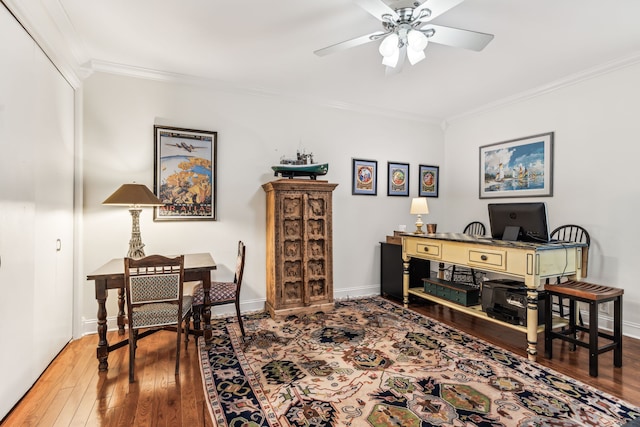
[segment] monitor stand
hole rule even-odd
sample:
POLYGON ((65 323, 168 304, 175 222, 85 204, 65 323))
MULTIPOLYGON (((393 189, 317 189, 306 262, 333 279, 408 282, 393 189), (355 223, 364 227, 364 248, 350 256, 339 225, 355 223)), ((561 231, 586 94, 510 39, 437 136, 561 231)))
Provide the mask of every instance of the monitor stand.
POLYGON ((502 240, 509 241, 518 241, 521 235, 521 227, 517 226, 506 226, 503 235, 502 240))

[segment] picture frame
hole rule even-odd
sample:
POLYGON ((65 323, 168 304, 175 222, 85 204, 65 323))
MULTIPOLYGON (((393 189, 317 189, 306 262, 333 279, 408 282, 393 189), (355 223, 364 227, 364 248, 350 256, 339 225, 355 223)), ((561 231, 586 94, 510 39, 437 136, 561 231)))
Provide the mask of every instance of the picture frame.
POLYGON ((408 163, 388 162, 388 168, 387 181, 388 185, 387 192, 387 196, 409 196, 409 176, 410 178, 409 172, 410 166, 408 163))
POLYGON ((537 197, 548 197, 553 195, 553 154, 554 132, 549 132, 487 145, 479 147, 479 199, 498 198, 537 197))
POLYGON ((377 195, 377 160, 365 160, 352 158, 352 195, 377 195))
POLYGON ((217 148, 217 132, 154 125, 154 191, 156 195, 166 205, 154 208, 154 221, 216 220, 217 148))
POLYGON ((419 191, 418 195, 421 197, 439 197, 439 166, 425 165, 420 164, 419 167, 419 177, 418 181, 419 185, 419 191))

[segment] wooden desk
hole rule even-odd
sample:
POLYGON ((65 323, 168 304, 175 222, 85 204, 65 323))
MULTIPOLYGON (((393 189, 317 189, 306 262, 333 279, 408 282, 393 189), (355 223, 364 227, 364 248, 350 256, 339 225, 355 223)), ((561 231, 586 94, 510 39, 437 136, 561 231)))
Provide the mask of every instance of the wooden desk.
POLYGON ((535 361, 537 354, 538 316, 538 289, 541 279, 560 276, 566 276, 574 280, 580 280, 583 276, 583 264, 586 268, 587 250, 586 244, 569 242, 540 244, 536 243, 501 241, 455 233, 438 233, 421 235, 403 234, 403 306, 408 307, 409 294, 434 301, 458 310, 526 332, 527 340, 527 352, 530 360, 535 361), (422 288, 410 288, 409 262, 411 258, 421 258, 444 263, 460 265, 513 277, 523 281, 528 289, 527 296, 527 327, 512 325, 490 317, 478 307, 465 307, 426 293, 422 288))
MULTIPOLYGON (((87 280, 93 280, 95 284, 95 294, 98 305, 97 320, 97 329, 99 341, 97 348, 97 358, 99 362, 99 371, 105 371, 109 368, 107 359, 109 352, 126 345, 129 340, 123 340, 109 346, 106 336, 107 328, 107 315, 106 302, 109 289, 118 289, 118 310, 117 322, 120 335, 124 335, 125 311, 124 262, 123 258, 116 258, 108 262, 87 276, 87 280)), ((205 343, 209 344, 212 336, 210 320, 211 314, 209 303, 209 291, 211 284, 211 271, 216 269, 216 265, 210 253, 198 253, 196 254, 185 254, 184 281, 202 281, 205 292, 205 297, 203 313, 205 343)))

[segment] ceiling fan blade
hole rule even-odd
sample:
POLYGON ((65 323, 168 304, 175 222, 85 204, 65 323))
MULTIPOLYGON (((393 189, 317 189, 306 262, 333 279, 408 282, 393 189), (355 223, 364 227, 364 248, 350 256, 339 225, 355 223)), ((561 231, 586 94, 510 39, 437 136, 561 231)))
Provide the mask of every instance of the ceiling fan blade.
POLYGON ((399 19, 398 14, 394 10, 381 0, 354 0, 359 6, 378 19, 382 21, 382 15, 389 15, 395 20, 399 19))
POLYGON ((469 50, 480 51, 494 38, 494 35, 449 27, 430 24, 428 24, 420 28, 420 30, 425 31, 431 29, 435 32, 432 36, 428 37, 429 42, 464 48, 469 50))
POLYGON ((338 43, 318 50, 314 51, 315 54, 319 56, 323 56, 344 50, 367 43, 373 41, 378 40, 382 35, 387 34, 381 31, 377 31, 372 33, 338 43))
POLYGON ((426 22, 431 20, 440 15, 446 12, 452 8, 463 2, 465 0, 427 0, 414 9, 413 15, 414 17, 418 16, 420 12, 424 9, 429 9, 432 13, 420 21, 426 22))

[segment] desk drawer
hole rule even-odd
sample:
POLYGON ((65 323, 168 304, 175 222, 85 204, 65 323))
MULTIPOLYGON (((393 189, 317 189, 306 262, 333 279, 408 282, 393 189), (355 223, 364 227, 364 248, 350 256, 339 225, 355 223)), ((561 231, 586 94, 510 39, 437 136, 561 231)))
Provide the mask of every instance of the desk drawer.
POLYGON ((489 267, 493 269, 506 270, 506 263, 507 255, 506 251, 480 250, 469 250, 468 257, 468 261, 470 265, 482 267, 482 266, 489 267))
POLYGON ((407 253, 427 256, 432 259, 440 259, 442 256, 442 245, 436 242, 431 242, 409 241, 409 246, 407 249, 407 253))

